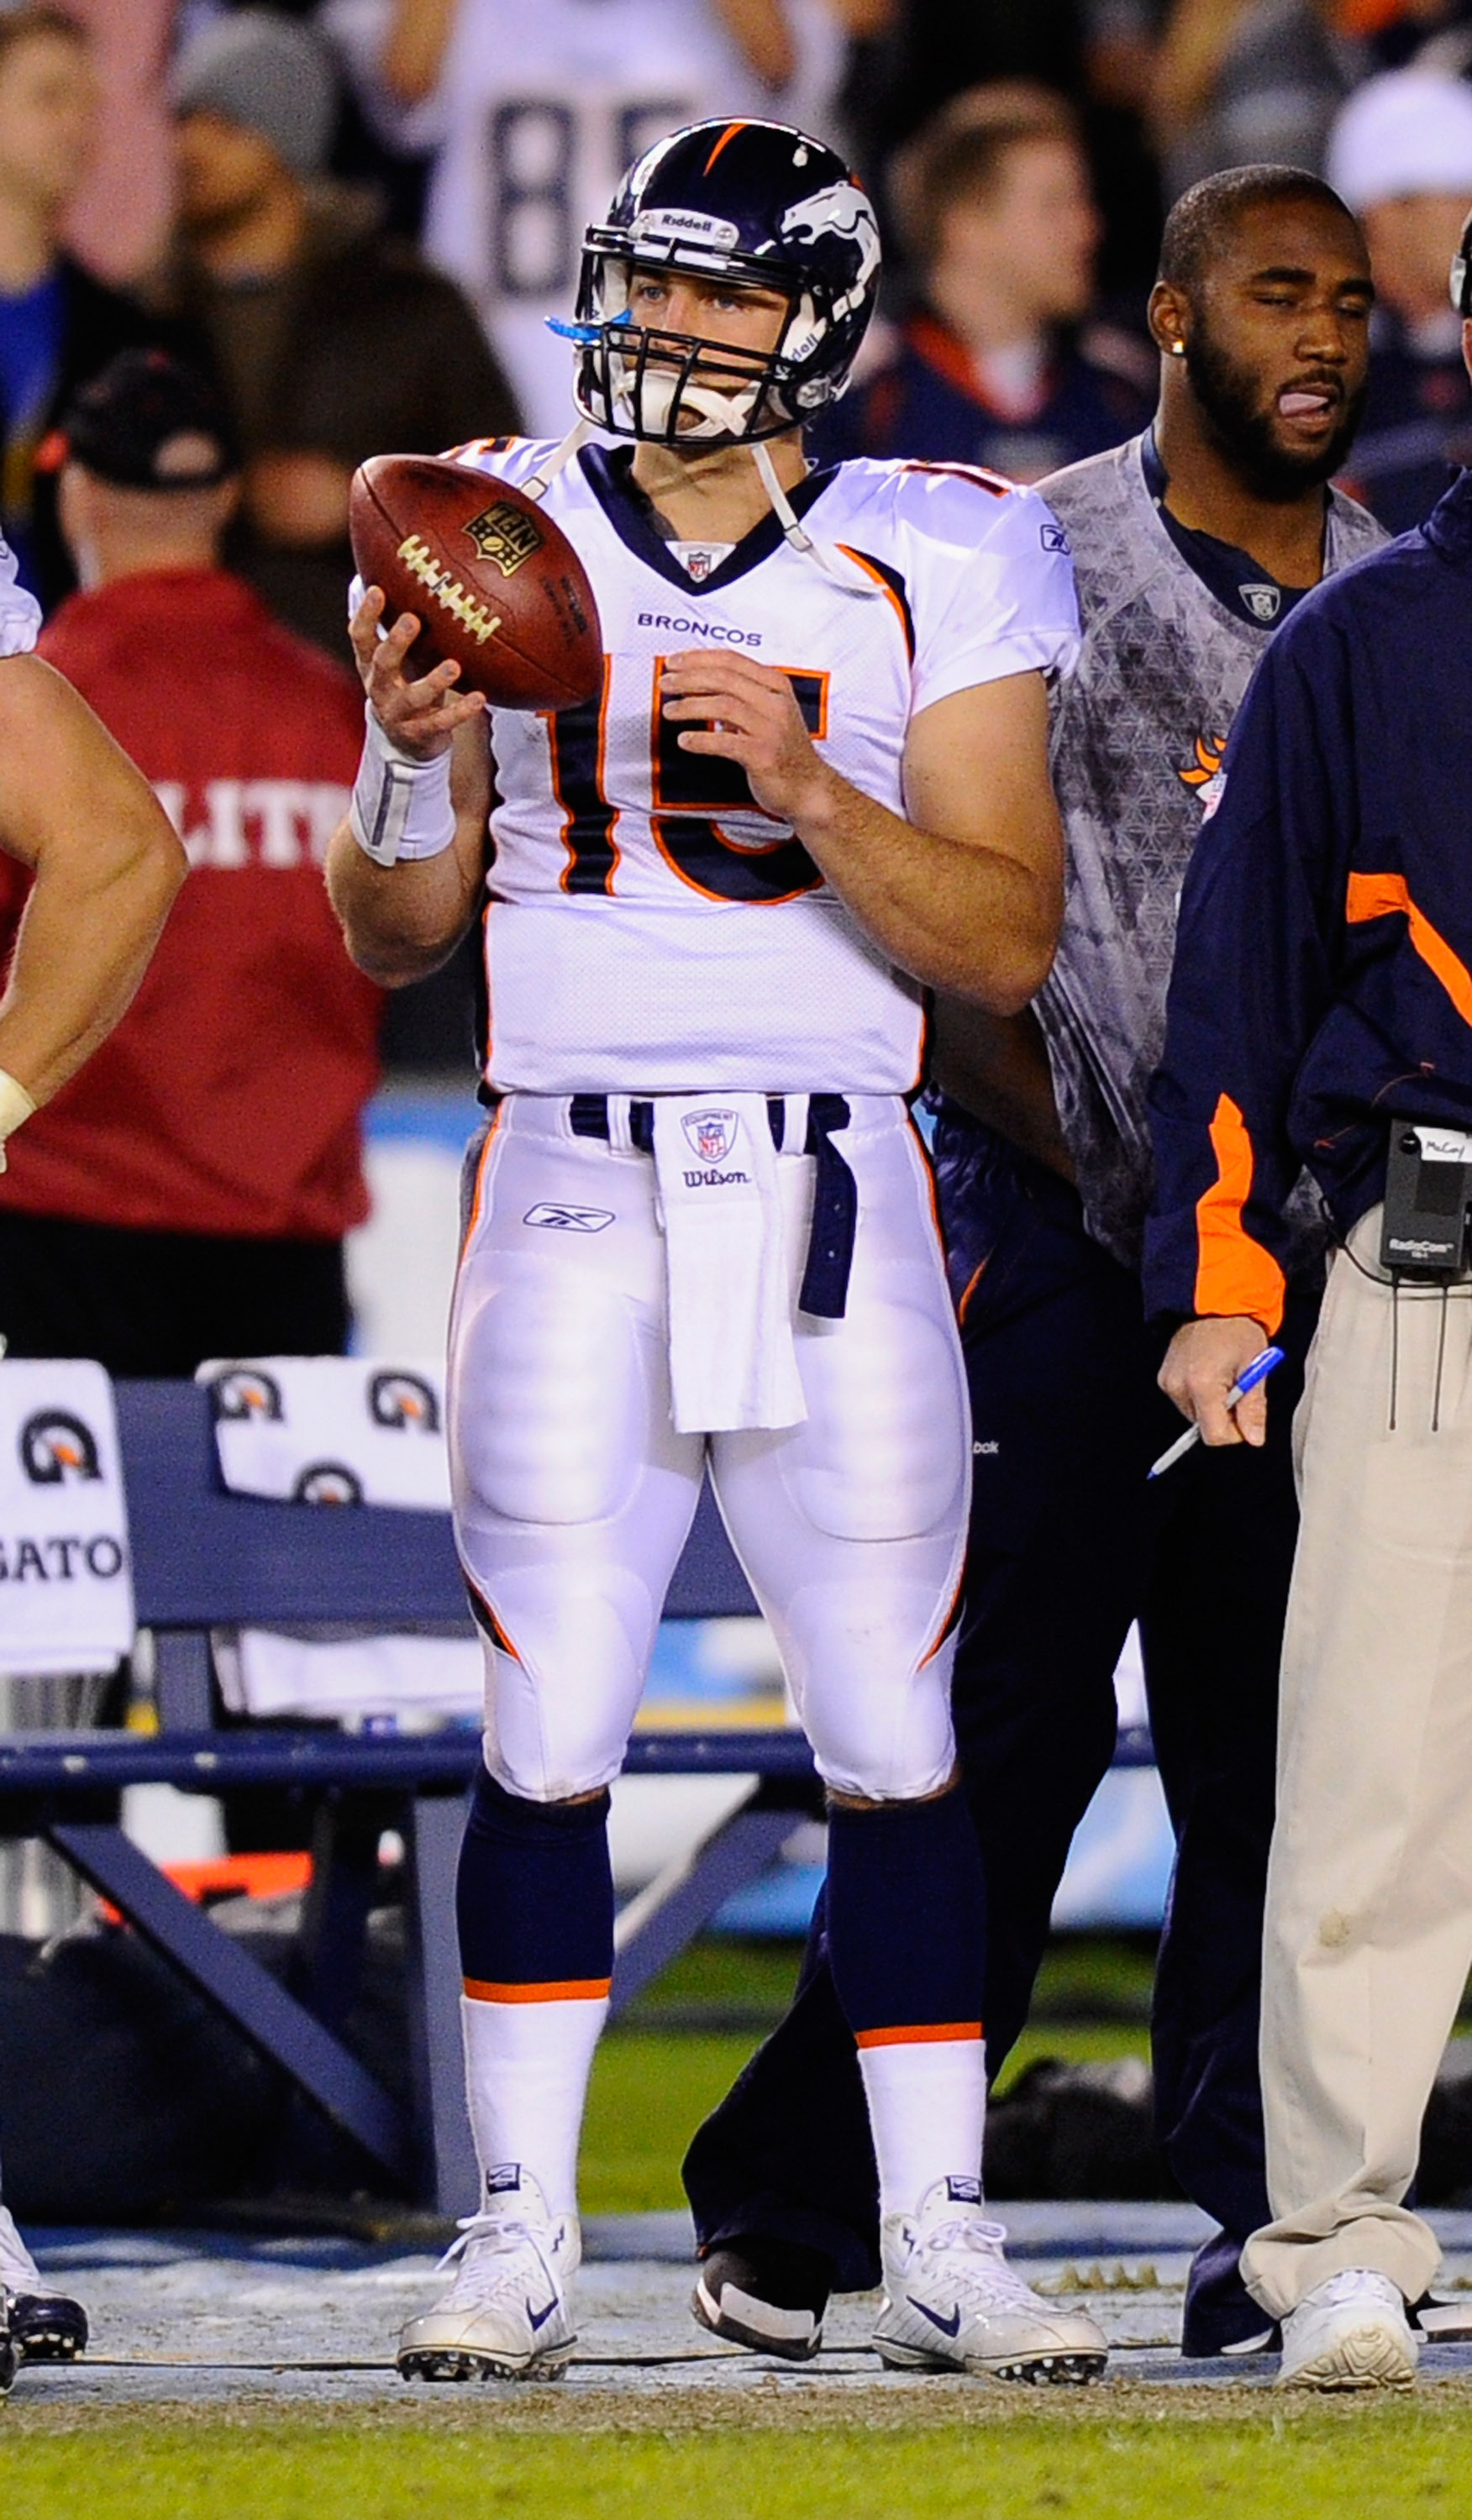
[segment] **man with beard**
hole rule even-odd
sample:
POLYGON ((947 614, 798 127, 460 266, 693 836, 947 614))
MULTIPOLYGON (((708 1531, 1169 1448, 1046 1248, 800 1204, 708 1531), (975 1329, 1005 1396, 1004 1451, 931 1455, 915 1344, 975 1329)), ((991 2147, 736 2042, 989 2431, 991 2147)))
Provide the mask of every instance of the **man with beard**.
MULTIPOLYGON (((1153 2020, 1158 2122, 1174 2176, 1222 2228, 1198 2253, 1187 2296, 1182 2350, 1206 2355, 1248 2347, 1266 2325, 1236 2273, 1241 2243, 1265 2215, 1256 2025, 1264 1884, 1271 1820, 1277 1667, 1296 1523, 1287 1431, 1319 1299, 1322 1240, 1311 1203, 1300 1213, 1268 1448, 1197 1454, 1148 1488, 1146 1469, 1180 1427, 1155 1383, 1166 1335, 1145 1326, 1138 1274, 1151 1173, 1144 1093, 1160 1053, 1177 896, 1239 701, 1272 631, 1310 587, 1383 539, 1364 513, 1325 486, 1347 453, 1362 400, 1372 291, 1362 237, 1341 201, 1313 176, 1254 166, 1208 179, 1181 199, 1169 221, 1149 319, 1163 360, 1159 414, 1144 436, 1051 477, 1043 488, 1072 544, 1085 641, 1052 701, 1051 764, 1069 847, 1069 899, 1057 961, 1034 1012, 1004 1022, 945 1001, 936 1009, 936 1161, 974 1411, 974 1490, 963 1629, 952 1687, 957 1737, 987 1874, 986 2017, 992 2077, 1023 2025, 1071 1837, 1113 1755, 1113 1671, 1132 1618, 1140 1618, 1157 1753, 1178 1847, 1153 2020)), ((723 2336, 794 2356, 815 2351, 828 2292, 873 2281, 874 2198, 859 2096, 828 1978, 820 1911, 795 2006, 694 2142, 685 2170, 705 2260, 696 2315, 723 2336)))

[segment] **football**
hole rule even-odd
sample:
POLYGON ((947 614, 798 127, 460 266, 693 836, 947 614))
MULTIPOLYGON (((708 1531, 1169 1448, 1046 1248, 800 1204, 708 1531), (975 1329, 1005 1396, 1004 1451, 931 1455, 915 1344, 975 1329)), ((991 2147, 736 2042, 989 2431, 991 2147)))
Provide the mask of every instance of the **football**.
POLYGON ((496 706, 524 710, 556 709, 592 698, 602 687, 602 640, 595 601, 581 562, 561 529, 520 489, 458 463, 415 455, 380 455, 359 468, 350 485, 349 529, 354 562, 365 584, 381 587, 387 601, 386 623, 412 611, 423 625, 405 663, 411 677, 452 658, 462 668, 457 689, 478 691, 496 706))

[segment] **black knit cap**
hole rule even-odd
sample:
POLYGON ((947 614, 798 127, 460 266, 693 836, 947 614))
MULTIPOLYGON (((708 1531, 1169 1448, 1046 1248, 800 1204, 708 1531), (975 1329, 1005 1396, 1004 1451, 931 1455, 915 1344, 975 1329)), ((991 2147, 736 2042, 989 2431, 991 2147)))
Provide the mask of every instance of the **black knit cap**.
POLYGON ((161 349, 130 349, 119 354, 76 394, 62 417, 59 445, 46 451, 55 465, 71 459, 113 484, 163 492, 213 486, 240 472, 241 454, 232 417, 218 391, 202 374, 161 349))

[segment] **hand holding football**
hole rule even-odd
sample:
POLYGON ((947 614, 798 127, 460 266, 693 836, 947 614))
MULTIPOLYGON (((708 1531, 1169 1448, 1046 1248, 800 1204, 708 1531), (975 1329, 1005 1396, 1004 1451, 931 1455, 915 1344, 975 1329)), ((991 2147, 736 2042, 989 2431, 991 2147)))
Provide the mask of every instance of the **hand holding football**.
POLYGON ((411 611, 424 625, 406 659, 405 673, 422 676, 437 662, 453 660, 461 667, 456 690, 478 692, 497 707, 537 710, 561 708, 595 697, 602 681, 602 639, 594 598, 581 562, 560 528, 522 491, 466 466, 422 456, 382 455, 369 460, 352 477, 348 523, 354 560, 365 584, 380 587, 386 598, 385 623, 411 611))

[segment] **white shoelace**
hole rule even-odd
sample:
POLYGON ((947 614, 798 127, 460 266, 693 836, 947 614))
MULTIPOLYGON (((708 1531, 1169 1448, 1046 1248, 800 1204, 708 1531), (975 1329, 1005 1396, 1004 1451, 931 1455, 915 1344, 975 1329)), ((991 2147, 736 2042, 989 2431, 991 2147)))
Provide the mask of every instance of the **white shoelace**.
POLYGON ((479 2303, 489 2301, 516 2280, 509 2264, 526 2246, 531 2249, 544 2272, 551 2273, 537 2236, 526 2223, 507 2215, 480 2213, 460 2220, 456 2228, 461 2235, 448 2246, 435 2272, 455 2271, 452 2298, 479 2303))
POLYGON ((990 2304, 1009 2302, 1035 2310, 1038 2298, 1007 2262, 1002 2252, 1007 2228, 1000 2224, 968 2216, 960 2216, 935 2225, 917 2237, 925 2251, 963 2252, 985 2260, 985 2266, 958 2271, 958 2287, 990 2304))

